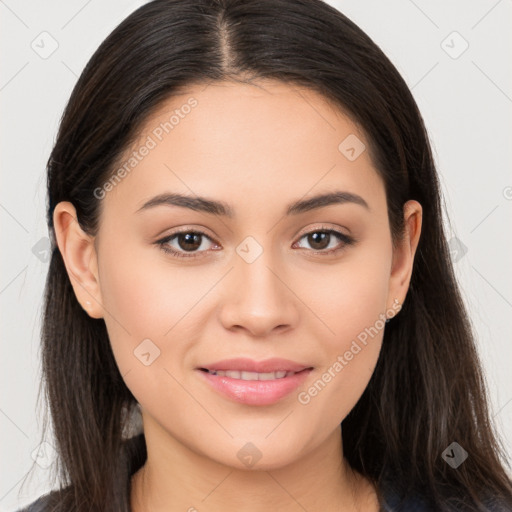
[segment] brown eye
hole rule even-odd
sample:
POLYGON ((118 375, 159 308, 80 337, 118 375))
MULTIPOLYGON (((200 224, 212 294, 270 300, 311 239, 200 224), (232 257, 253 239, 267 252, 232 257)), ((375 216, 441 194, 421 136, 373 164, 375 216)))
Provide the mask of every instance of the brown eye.
POLYGON ((176 235, 178 244, 183 250, 188 251, 192 251, 200 247, 201 243, 201 235, 197 233, 181 233, 176 235))
POLYGON ((322 250, 327 248, 329 244, 331 238, 331 234, 326 232, 315 232, 307 235, 307 239, 312 248, 316 250, 322 250))
POLYGON ((178 257, 196 257, 200 254, 208 250, 197 250, 203 246, 203 240, 206 239, 212 241, 205 233, 197 231, 188 230, 186 231, 176 232, 156 242, 163 251, 178 257), (172 246, 169 244, 175 240, 176 245, 172 246))
POLYGON ((354 244, 355 240, 351 237, 332 229, 328 229, 326 230, 322 229, 307 233, 301 237, 301 241, 304 238, 312 249, 321 253, 329 254, 340 251, 347 246, 354 244), (334 244, 334 248, 331 244, 336 238, 342 242, 340 248, 340 243, 334 244), (330 248, 330 250, 324 250, 330 248))

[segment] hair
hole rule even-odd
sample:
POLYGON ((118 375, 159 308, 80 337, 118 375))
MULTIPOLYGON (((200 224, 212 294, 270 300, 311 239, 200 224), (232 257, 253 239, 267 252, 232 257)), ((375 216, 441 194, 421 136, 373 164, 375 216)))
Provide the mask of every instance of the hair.
MULTIPOLYGON (((403 203, 414 198, 423 206, 423 224, 407 296, 400 313, 386 325, 380 357, 367 387, 342 424, 343 452, 351 467, 375 484, 381 506, 386 502, 382 490, 391 483, 404 501, 420 492, 436 511, 486 511, 499 502, 512 507, 512 484, 504 465, 511 466, 491 419, 486 384, 469 318, 456 280, 442 221, 440 186, 425 125, 411 93, 398 71, 377 45, 341 12, 320 0, 156 0, 143 5, 121 22, 96 50, 77 81, 61 119, 57 137, 47 165, 47 221, 53 249, 45 289, 41 351, 44 393, 53 425, 57 459, 53 469, 59 480, 54 506, 58 511, 129 511, 130 475, 147 460, 144 434, 125 439, 137 401, 124 382, 114 358, 104 320, 91 318, 78 303, 56 242, 53 221, 54 207, 63 200, 75 205, 79 226, 91 236, 98 232, 101 204, 94 191, 112 177, 119 159, 140 134, 141 127, 162 104, 191 85, 230 80, 246 84, 268 79, 317 92, 361 127, 368 142, 371 159, 384 184, 393 247, 397 247, 404 233, 403 203), (440 455, 454 441, 466 450, 470 456, 455 470, 440 455)), ((48 428, 45 415, 43 440, 48 428)))

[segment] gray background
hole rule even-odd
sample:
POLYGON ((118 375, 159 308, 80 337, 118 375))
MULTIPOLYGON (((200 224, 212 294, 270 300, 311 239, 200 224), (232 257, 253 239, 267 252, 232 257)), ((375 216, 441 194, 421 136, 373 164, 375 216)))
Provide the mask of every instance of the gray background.
MULTIPOLYGON (((450 223, 448 230, 458 277, 470 315, 479 338, 479 349, 486 372, 492 411, 498 431, 502 434, 509 454, 512 450, 512 381, 510 364, 512 360, 512 288, 511 284, 512 238, 511 222, 512 199, 511 153, 512 61, 511 0, 468 1, 354 0, 330 2, 366 31, 395 64, 411 88, 425 120, 433 146, 450 223)), ((99 44, 121 20, 145 1, 111 0, 25 1, 0 0, 1 49, 0 102, 2 108, 0 215, 2 243, 0 289, 2 341, 1 347, 0 448, 0 511, 11 511, 50 490, 48 474, 53 455, 50 446, 39 447, 41 425, 35 401, 40 379, 39 335, 43 284, 48 267, 45 210, 45 165, 51 149, 62 111, 81 70, 99 44), (33 479, 19 490, 35 454, 40 454, 33 479)))

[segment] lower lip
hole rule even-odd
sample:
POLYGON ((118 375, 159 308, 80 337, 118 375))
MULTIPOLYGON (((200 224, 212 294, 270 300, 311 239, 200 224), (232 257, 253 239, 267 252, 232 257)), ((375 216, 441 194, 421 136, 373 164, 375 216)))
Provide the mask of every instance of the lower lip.
POLYGON ((250 405, 269 405, 278 401, 290 393, 303 383, 312 370, 306 369, 291 376, 277 379, 262 381, 257 380, 250 381, 215 375, 201 370, 197 370, 212 387, 234 401, 250 405))

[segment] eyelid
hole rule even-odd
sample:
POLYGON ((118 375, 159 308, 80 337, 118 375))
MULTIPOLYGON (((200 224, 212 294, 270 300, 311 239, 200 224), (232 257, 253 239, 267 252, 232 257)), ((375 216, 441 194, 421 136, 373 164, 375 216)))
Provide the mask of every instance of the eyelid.
POLYGON ((297 233, 294 237, 303 237, 304 235, 319 231, 334 231, 338 232, 347 238, 351 237, 351 235, 341 232, 341 227, 349 231, 348 228, 343 227, 345 226, 331 225, 329 227, 328 223, 320 223, 320 224, 305 228, 297 233))

